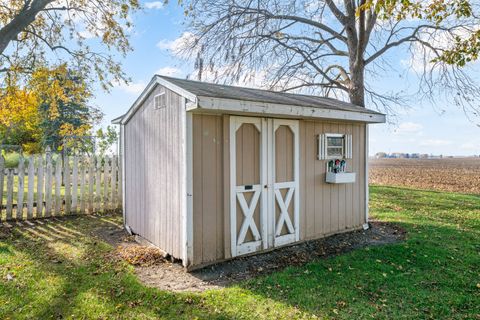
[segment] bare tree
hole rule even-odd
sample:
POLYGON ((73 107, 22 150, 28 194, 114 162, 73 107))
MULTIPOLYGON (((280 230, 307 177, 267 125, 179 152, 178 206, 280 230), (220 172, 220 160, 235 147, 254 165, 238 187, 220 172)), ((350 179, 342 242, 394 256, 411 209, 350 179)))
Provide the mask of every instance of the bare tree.
POLYGON ((213 74, 217 81, 236 82, 263 72, 265 86, 272 89, 286 91, 298 90, 345 98, 358 105, 372 104, 388 112, 392 106, 403 101, 405 97, 399 90, 393 93, 381 92, 370 87, 374 80, 392 72, 404 73, 407 67, 418 73, 418 94, 423 97, 432 98, 441 94, 448 97, 470 112, 476 112, 478 108, 473 100, 480 97, 480 89, 471 78, 462 63, 455 62, 452 51, 477 32, 480 20, 475 17, 476 7, 468 1, 436 1, 446 5, 427 6, 431 1, 413 1, 411 7, 396 2, 364 0, 296 0, 292 1, 276 0, 191 0, 184 5, 188 15, 188 30, 192 36, 190 41, 185 42, 184 52, 196 58, 196 67, 199 79, 207 73, 213 74), (399 69, 397 58, 392 52, 410 54, 412 64, 399 69), (394 3, 389 6, 384 3, 394 3))

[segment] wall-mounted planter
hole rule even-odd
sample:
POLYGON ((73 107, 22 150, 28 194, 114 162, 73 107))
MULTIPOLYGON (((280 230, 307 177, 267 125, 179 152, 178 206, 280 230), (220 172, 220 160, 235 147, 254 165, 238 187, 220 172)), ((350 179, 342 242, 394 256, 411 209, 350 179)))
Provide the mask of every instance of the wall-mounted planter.
POLYGON ((341 172, 337 173, 331 172, 327 172, 326 175, 326 182, 329 183, 337 184, 348 183, 354 183, 356 178, 356 173, 348 172, 341 172))

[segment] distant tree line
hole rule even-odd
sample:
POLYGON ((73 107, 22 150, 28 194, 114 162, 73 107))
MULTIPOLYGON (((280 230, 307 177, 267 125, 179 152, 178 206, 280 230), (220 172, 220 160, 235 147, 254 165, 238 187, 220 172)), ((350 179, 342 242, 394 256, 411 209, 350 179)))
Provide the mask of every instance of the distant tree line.
POLYGON ((375 154, 375 158, 379 159, 386 158, 408 158, 419 159, 438 158, 443 158, 443 155, 437 155, 414 153, 402 153, 398 152, 392 153, 379 152, 375 154))

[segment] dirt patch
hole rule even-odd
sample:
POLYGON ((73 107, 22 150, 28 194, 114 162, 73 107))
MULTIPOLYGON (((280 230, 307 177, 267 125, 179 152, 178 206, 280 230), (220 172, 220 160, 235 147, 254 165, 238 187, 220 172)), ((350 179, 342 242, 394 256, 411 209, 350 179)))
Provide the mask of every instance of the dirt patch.
MULTIPOLYGON (((166 259, 158 259, 153 256, 154 263, 149 263, 149 256, 137 258, 144 262, 145 258, 147 262, 135 265, 136 274, 142 282, 149 286, 171 291, 200 291, 228 286, 238 282, 244 280, 278 271, 290 266, 298 266, 320 258, 324 258, 343 253, 362 247, 394 243, 405 239, 405 230, 396 225, 382 222, 372 221, 370 229, 333 235, 322 239, 309 241, 296 245, 252 256, 239 258, 224 262, 188 273, 184 269, 180 264, 170 262, 166 259)), ((99 234, 103 239, 116 247, 121 248, 118 254, 126 248, 140 254, 145 247, 133 242, 133 238, 127 236, 123 230, 110 226, 108 230, 99 229, 99 234)), ((147 249, 144 253, 150 253, 147 249)))

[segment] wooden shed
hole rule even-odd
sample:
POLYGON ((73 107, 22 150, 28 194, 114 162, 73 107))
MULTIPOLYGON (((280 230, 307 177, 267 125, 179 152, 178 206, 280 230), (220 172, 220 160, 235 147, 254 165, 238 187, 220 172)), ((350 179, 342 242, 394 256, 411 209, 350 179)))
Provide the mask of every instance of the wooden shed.
POLYGON ((385 122, 386 115, 334 99, 207 83, 161 76, 155 76, 127 113, 114 121, 121 125, 121 144, 120 151, 123 163, 124 222, 127 229, 157 246, 174 257, 182 260, 183 265, 189 270, 239 256, 256 253, 332 234, 368 227, 368 124, 385 122))

